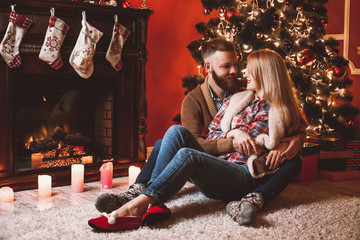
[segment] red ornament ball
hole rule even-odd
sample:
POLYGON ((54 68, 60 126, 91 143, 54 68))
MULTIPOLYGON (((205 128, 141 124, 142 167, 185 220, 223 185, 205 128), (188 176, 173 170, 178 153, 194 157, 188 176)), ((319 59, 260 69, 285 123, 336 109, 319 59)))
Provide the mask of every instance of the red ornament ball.
POLYGON ((305 49, 301 51, 297 54, 297 61, 302 65, 308 66, 312 65, 315 60, 315 56, 313 52, 309 49, 305 49))
POLYGON ((359 125, 359 121, 356 119, 351 119, 347 121, 345 125, 347 128, 356 129, 357 129, 357 128, 359 125))
POLYGON ((324 19, 321 19, 321 23, 323 26, 327 26, 328 24, 328 20, 326 18, 322 18, 324 19))
POLYGON ((344 75, 346 71, 346 70, 345 66, 336 67, 338 66, 335 67, 331 70, 333 70, 333 75, 336 77, 340 77, 344 76, 344 75))
POLYGON ((212 11, 212 9, 205 9, 204 12, 205 15, 210 15, 212 11))
POLYGON ((133 8, 131 1, 127 0, 122 3, 123 8, 133 8))
POLYGON ((230 18, 234 15, 235 15, 239 14, 239 10, 235 8, 231 8, 233 9, 228 9, 230 10, 226 11, 225 16, 225 18, 228 22, 230 18))

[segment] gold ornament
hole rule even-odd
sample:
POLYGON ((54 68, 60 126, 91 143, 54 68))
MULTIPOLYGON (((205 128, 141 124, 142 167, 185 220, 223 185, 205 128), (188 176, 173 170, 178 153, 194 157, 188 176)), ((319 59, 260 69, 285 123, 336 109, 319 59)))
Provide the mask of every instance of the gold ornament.
POLYGON ((316 98, 315 95, 308 95, 306 98, 306 103, 309 104, 314 104, 316 102, 316 98))
POLYGON ((339 96, 344 98, 350 96, 350 93, 348 89, 347 88, 343 88, 339 90, 339 96))

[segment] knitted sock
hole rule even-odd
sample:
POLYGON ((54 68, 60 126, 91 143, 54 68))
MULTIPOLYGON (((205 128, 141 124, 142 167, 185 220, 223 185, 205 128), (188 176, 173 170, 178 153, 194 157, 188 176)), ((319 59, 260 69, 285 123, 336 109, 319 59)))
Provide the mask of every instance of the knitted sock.
POLYGON ((11 68, 15 68, 21 66, 21 58, 19 52, 19 47, 24 36, 27 30, 33 21, 19 14, 14 11, 14 6, 11 6, 12 8, 10 15, 9 23, 6 32, 2 41, 0 45, 0 53, 3 58, 7 64, 11 68))

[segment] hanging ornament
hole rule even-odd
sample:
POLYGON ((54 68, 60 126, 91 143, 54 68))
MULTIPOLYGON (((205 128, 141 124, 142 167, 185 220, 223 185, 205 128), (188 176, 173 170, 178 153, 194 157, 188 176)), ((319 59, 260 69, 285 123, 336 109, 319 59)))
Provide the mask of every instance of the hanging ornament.
POLYGON ((332 67, 333 73, 334 76, 339 78, 340 77, 344 76, 345 74, 346 69, 345 66, 341 66, 339 67, 335 66, 333 69, 332 67))
POLYGON ((350 92, 347 88, 344 88, 340 89, 338 93, 340 97, 344 97, 342 98, 348 97, 352 94, 350 92))
POLYGON ((347 121, 345 125, 347 128, 356 129, 357 129, 357 128, 359 125, 359 121, 356 119, 351 119, 347 121))
POLYGON ((123 8, 133 8, 133 6, 130 0, 125 0, 122 4, 123 8))
POLYGON ((212 11, 212 9, 204 9, 204 14, 206 15, 210 15, 212 11))
POLYGON ((261 39, 263 37, 263 33, 262 32, 258 32, 256 35, 257 39, 261 39))
POLYGON ((243 60, 243 57, 241 53, 237 53, 237 61, 239 62, 243 60))
POLYGON ((314 26, 316 22, 316 19, 313 17, 312 17, 308 19, 307 24, 309 26, 314 26))
POLYGON ((261 9, 257 8, 258 9, 254 9, 253 12, 253 16, 256 18, 260 18, 262 14, 263 13, 261 9))
POLYGON ((231 8, 233 9, 228 9, 230 10, 226 11, 225 16, 225 18, 228 22, 229 20, 233 15, 237 15, 239 14, 239 10, 236 8, 231 8))
POLYGON ((280 3, 284 3, 286 1, 284 0, 276 0, 280 3))
POLYGON ((247 53, 251 53, 252 51, 253 50, 251 45, 249 44, 243 44, 242 47, 243 52, 247 53))
POLYGON ((309 66, 315 61, 315 57, 313 53, 310 49, 305 49, 301 51, 297 54, 297 59, 298 63, 302 65, 309 66))
POLYGON ((303 12, 303 7, 302 6, 298 6, 297 8, 296 6, 296 10, 299 12, 303 12))
POLYGON ((315 95, 311 94, 310 96, 309 94, 306 98, 306 103, 311 105, 315 103, 316 102, 316 98, 315 95))
POLYGON ((291 0, 286 0, 285 3, 287 6, 291 5, 291 0))
POLYGON ((325 18, 323 18, 321 19, 321 23, 323 26, 327 26, 328 24, 328 20, 325 18))

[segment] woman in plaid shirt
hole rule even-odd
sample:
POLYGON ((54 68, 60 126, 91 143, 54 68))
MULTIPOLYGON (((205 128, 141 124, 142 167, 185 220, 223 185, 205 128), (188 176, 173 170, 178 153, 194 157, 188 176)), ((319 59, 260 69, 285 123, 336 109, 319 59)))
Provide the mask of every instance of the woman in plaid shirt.
MULTIPOLYGON (((126 229, 122 222, 121 217, 132 216, 140 217, 152 214, 159 220, 168 217, 168 212, 164 206, 160 205, 163 210, 148 210, 149 205, 158 205, 164 203, 182 188, 186 182, 190 179, 204 195, 210 198, 223 200, 229 202, 227 206, 227 213, 236 221, 243 225, 252 224, 255 220, 257 210, 261 209, 264 202, 264 197, 269 201, 282 191, 301 168, 301 161, 299 157, 285 161, 280 154, 288 147, 282 143, 269 153, 267 163, 271 168, 275 168, 282 164, 281 168, 269 178, 256 179, 252 177, 245 163, 248 156, 261 150, 255 138, 261 135, 269 135, 269 139, 273 139, 274 134, 270 123, 272 118, 277 117, 285 127, 287 135, 295 132, 304 125, 294 95, 291 82, 285 64, 280 56, 272 50, 260 50, 248 55, 247 77, 248 83, 243 103, 246 103, 243 110, 234 117, 230 125, 229 131, 222 131, 223 120, 226 115, 226 109, 232 104, 230 99, 227 99, 224 105, 215 118, 211 126, 210 138, 216 138, 233 137, 238 144, 239 151, 219 157, 205 153, 201 146, 187 129, 181 126, 171 126, 163 138, 165 139, 172 135, 176 141, 166 143, 170 146, 164 146, 164 154, 160 152, 156 164, 166 165, 160 174, 150 180, 149 184, 143 193, 110 214, 115 220, 108 223, 105 217, 89 220, 90 226, 102 230, 122 230, 126 229), (168 151, 171 147, 178 149, 175 155, 171 155, 168 151), (272 109, 277 109, 277 113, 271 117, 272 109), (262 189, 267 195, 263 196, 255 190, 262 193, 262 189)), ((223 65, 236 74, 236 56, 235 52, 225 57, 222 52, 218 51, 219 56, 224 57, 230 63, 223 65)), ((214 71, 216 63, 213 57, 203 58, 208 71, 214 71)), ((237 99, 235 94, 231 99, 237 99)), ((239 101, 233 101, 236 105, 239 101)))

